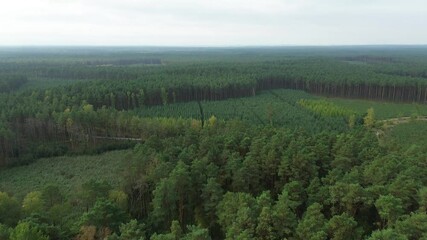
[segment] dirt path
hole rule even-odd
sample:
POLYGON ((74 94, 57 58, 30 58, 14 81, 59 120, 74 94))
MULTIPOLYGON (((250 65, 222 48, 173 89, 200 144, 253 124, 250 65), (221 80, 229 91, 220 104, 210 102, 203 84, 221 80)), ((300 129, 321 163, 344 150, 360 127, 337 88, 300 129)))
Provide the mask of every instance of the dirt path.
POLYGON ((382 124, 378 127, 374 129, 377 136, 379 138, 383 136, 385 136, 386 131, 387 131, 396 126, 400 124, 408 123, 412 121, 427 121, 427 116, 420 116, 415 118, 411 117, 405 117, 391 118, 383 120, 378 120, 377 123, 381 123, 382 124))
POLYGON ((404 123, 407 123, 411 121, 427 121, 427 116, 421 116, 414 118, 410 117, 406 117, 392 118, 383 120, 379 120, 378 122, 389 125, 396 125, 404 123))
POLYGON ((98 139, 103 139, 118 140, 136 141, 142 141, 142 138, 136 138, 120 137, 114 137, 98 136, 92 136, 93 138, 98 139))

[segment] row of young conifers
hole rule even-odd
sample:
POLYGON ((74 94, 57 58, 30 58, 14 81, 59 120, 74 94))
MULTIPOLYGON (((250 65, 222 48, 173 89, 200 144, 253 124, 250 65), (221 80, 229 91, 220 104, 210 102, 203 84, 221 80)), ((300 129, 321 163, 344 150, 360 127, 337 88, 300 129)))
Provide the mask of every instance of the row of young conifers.
MULTIPOLYGON (((425 79, 426 66, 421 66, 415 70, 411 68, 412 62, 396 65, 397 69, 390 69, 390 64, 357 65, 325 57, 326 58, 311 58, 292 60, 241 62, 232 63, 228 62, 213 63, 209 62, 172 64, 153 67, 81 65, 77 64, 63 65, 52 65, 40 63, 24 64, 18 72, 24 77, 53 79, 96 80, 100 81, 86 81, 63 88, 54 89, 58 94, 80 96, 94 105, 103 105, 126 109, 137 107, 142 104, 153 105, 176 101, 215 100, 253 95, 260 91, 278 88, 286 88, 304 90, 316 94, 343 97, 361 98, 400 101, 423 102, 427 100, 427 85, 425 79)), ((3 67, 8 76, 15 73, 9 64, 3 67)))

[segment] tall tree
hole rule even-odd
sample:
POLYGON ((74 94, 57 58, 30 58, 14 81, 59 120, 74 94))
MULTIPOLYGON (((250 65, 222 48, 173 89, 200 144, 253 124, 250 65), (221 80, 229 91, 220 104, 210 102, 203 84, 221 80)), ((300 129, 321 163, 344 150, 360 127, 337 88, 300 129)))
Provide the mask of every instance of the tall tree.
POLYGON ((223 197, 220 203, 218 204, 217 209, 218 222, 226 234, 227 239, 234 239, 243 234, 253 237, 256 225, 256 218, 257 214, 255 210, 256 208, 256 202, 254 198, 249 194, 245 193, 237 193, 227 192, 223 197))
POLYGON ((260 214, 258 218, 258 221, 256 229, 256 233, 257 239, 266 240, 274 240, 275 238, 274 227, 274 223, 273 214, 271 208, 271 207, 266 206, 268 207, 263 207, 260 214))
POLYGON ((326 231, 327 229, 327 222, 322 212, 322 207, 319 203, 315 203, 308 207, 303 217, 299 223, 296 229, 296 234, 298 238, 302 240, 327 240, 327 235, 326 231))
POLYGON ((288 238, 294 236, 295 229, 297 226, 297 218, 293 210, 295 203, 290 200, 287 192, 283 191, 278 197, 278 199, 273 207, 274 228, 276 235, 280 238, 288 238))
POLYGON ((202 190, 201 198, 203 199, 203 205, 204 215, 209 226, 210 227, 211 227, 217 223, 216 208, 221 200, 222 199, 223 191, 220 184, 218 183, 217 182, 215 178, 209 178, 207 182, 204 186, 202 190))

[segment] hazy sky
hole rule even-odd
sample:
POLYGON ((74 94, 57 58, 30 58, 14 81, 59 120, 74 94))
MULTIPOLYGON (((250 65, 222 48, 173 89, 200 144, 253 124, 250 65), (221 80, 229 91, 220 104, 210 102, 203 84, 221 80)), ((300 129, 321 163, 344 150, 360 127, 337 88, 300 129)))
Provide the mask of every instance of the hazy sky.
POLYGON ((35 0, 0 0, 0 45, 109 45, 206 46, 277 45, 342 45, 365 44, 427 44, 427 0, 246 0, 35 0))

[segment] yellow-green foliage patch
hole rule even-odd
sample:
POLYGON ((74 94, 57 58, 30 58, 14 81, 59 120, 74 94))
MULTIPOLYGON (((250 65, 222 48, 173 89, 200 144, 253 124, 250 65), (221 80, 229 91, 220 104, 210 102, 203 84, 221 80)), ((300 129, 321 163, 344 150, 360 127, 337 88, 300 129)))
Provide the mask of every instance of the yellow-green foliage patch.
POLYGON ((322 116, 331 117, 348 117, 356 113, 356 112, 343 107, 337 105, 332 102, 323 99, 321 100, 314 100, 302 99, 297 102, 300 106, 301 106, 313 112, 322 116))

